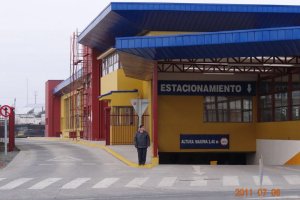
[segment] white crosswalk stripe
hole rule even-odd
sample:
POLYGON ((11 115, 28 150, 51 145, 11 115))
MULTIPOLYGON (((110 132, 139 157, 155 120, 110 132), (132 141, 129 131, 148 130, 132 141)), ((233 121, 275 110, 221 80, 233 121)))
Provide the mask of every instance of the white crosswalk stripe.
POLYGON ((5 185, 1 187, 0 186, 0 190, 8 190, 16 188, 21 185, 33 179, 34 178, 19 178, 19 179, 12 181, 5 185))
POLYGON ((292 185, 300 185, 300 176, 298 175, 285 175, 283 176, 288 183, 292 185))
MULTIPOLYGON (((248 181, 248 183, 254 185, 259 186, 259 176, 242 177, 240 176, 223 176, 221 180, 214 181, 211 182, 203 176, 187 177, 188 184, 182 184, 183 182, 179 181, 178 177, 171 176, 169 177, 161 177, 157 182, 157 179, 148 177, 142 177, 134 178, 121 186, 121 187, 132 188, 138 188, 143 186, 146 182, 151 185, 158 188, 170 188, 178 186, 179 187, 194 187, 217 186, 221 185, 226 186, 236 187, 240 185, 240 180, 248 181), (250 182, 252 177, 252 183, 250 182)), ((18 188, 25 188, 32 190, 41 190, 46 188, 59 182, 63 182, 61 189, 75 189, 83 186, 87 182, 91 180, 91 178, 76 178, 72 180, 67 181, 62 178, 54 178, 50 177, 43 180, 36 181, 36 182, 28 187, 26 183, 33 180, 35 178, 19 178, 6 183, 7 178, 0 178, 0 182, 5 184, 0 184, 0 190, 10 190, 18 188)), ((95 189, 104 188, 108 188, 119 182, 123 178, 117 177, 107 177, 99 180, 92 186, 88 186, 95 189)), ((300 175, 281 175, 286 180, 285 184, 292 185, 300 185, 300 175)), ((263 186, 270 186, 275 185, 280 183, 272 182, 278 179, 272 180, 270 176, 264 176, 263 181, 263 186)))
POLYGON ((239 186, 239 181, 238 176, 223 176, 223 186, 239 186))
MULTIPOLYGON (((270 186, 273 185, 273 184, 269 176, 263 176, 263 180, 262 185, 266 186, 270 186)), ((259 186, 260 186, 260 177, 258 176, 253 176, 253 179, 256 185, 259 186)))
POLYGON ((95 188, 107 188, 119 180, 119 178, 106 178, 102 180, 92 187, 95 188))
POLYGON ((149 178, 150 177, 146 177, 144 178, 135 178, 126 185, 125 186, 125 187, 136 188, 141 187, 149 178))
POLYGON ((90 178, 79 178, 75 179, 68 183, 62 186, 62 189, 75 189, 77 188, 86 182, 90 180, 90 178))
POLYGON ((164 177, 158 185, 158 187, 172 187, 175 183, 177 179, 177 177, 164 177))
POLYGON ((48 178, 44 180, 39 182, 28 189, 43 189, 58 181, 62 179, 63 178, 48 178))
POLYGON ((190 186, 207 186, 207 180, 203 180, 205 179, 201 177, 194 177, 192 183, 191 181, 190 186))

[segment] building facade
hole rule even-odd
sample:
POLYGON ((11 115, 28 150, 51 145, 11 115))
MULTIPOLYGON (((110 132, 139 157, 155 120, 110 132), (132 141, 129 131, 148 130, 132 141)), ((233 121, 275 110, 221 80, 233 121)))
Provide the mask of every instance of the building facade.
POLYGON ((53 136, 53 130, 65 137, 80 137, 91 140, 105 140, 107 145, 122 144, 132 144, 133 136, 139 123, 143 123, 150 132, 154 158, 160 158, 160 163, 208 163, 214 159, 221 164, 242 164, 257 163, 258 157, 262 154, 268 164, 300 164, 299 132, 300 122, 300 20, 300 6, 194 4, 152 3, 111 3, 96 17, 78 37, 79 44, 83 45, 84 56, 73 63, 76 69, 77 63, 83 63, 68 79, 54 86, 54 90, 48 90, 48 99, 59 99, 54 104, 61 109, 55 113, 48 109, 46 116, 46 125, 55 119, 60 119, 59 131, 52 128, 50 123, 46 129, 48 136, 53 136), (143 116, 138 118, 135 102, 145 101, 143 116))

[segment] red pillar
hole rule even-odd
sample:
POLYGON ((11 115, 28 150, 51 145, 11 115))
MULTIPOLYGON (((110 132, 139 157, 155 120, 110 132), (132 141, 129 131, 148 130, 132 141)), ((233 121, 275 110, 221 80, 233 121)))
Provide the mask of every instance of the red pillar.
POLYGON ((49 80, 46 82, 46 86, 45 97, 46 95, 45 104, 45 116, 46 120, 45 131, 45 136, 48 137, 56 137, 60 131, 60 96, 57 96, 53 94, 53 89, 63 80, 49 80))
POLYGON ((14 108, 12 108, 12 112, 10 116, 9 117, 9 138, 8 151, 13 151, 15 146, 15 115, 14 108))
POLYGON ((94 140, 100 140, 100 104, 99 100, 100 90, 100 61, 96 59, 98 55, 97 52, 98 51, 92 50, 92 70, 91 79, 92 89, 91 93, 92 101, 91 99, 92 107, 91 105, 92 110, 92 114, 91 112, 92 118, 92 127, 91 132, 92 136, 91 139, 94 140))
POLYGON ((152 120, 153 129, 152 127, 153 133, 153 157, 157 157, 158 155, 158 90, 158 84, 157 86, 158 78, 157 65, 156 63, 153 70, 152 87, 152 120))

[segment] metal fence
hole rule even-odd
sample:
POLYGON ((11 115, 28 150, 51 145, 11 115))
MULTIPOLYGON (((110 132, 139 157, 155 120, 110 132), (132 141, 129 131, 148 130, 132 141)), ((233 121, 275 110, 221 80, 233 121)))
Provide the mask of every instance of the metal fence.
MULTIPOLYGON (((138 116, 136 115, 110 115, 110 124, 111 144, 114 145, 128 145, 133 144, 134 140, 134 136, 138 129, 138 116)), ((142 122, 144 125, 147 131, 149 131, 149 116, 145 114, 142 118, 142 122)))

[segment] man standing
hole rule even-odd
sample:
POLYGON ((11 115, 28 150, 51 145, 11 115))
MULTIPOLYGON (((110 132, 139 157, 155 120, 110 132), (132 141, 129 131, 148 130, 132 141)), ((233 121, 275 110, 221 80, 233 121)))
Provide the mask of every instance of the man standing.
POLYGON ((135 136, 134 141, 135 147, 137 148, 138 154, 139 165, 145 165, 147 152, 147 149, 150 145, 150 140, 149 135, 145 130, 144 125, 140 125, 140 126, 135 136))

